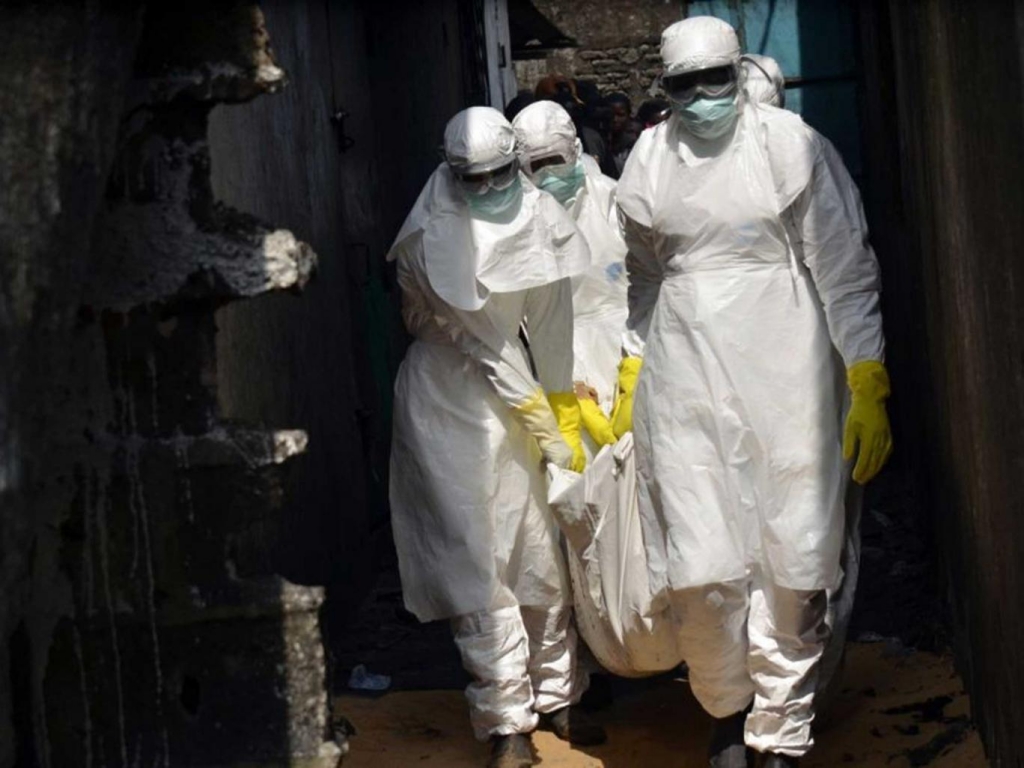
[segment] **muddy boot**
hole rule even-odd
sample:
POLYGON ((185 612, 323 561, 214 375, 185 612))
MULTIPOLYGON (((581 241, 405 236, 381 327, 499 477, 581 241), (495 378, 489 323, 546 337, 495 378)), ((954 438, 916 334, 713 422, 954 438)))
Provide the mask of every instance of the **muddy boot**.
POLYGON ((510 735, 492 737, 492 748, 491 755, 487 764, 487 768, 529 768, 534 765, 532 742, 528 734, 514 734, 510 735))
POLYGON ((763 753, 760 764, 761 768, 797 768, 799 761, 797 758, 775 753, 763 753))
POLYGON ((607 739, 606 731, 585 713, 575 707, 567 706, 553 712, 541 715, 540 728, 553 732, 557 737, 574 745, 581 746, 591 746, 604 743, 607 739))
POLYGON ((709 768, 749 768, 748 751, 744 741, 744 729, 747 712, 743 711, 723 719, 716 719, 709 749, 709 768))

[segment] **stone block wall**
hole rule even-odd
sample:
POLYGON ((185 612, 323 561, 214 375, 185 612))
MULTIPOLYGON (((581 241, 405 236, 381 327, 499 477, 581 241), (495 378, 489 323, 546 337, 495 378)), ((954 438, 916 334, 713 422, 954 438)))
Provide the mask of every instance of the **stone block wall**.
POLYGON ((635 107, 648 97, 648 90, 660 71, 659 41, 662 30, 684 16, 684 2, 657 0, 584 0, 580 3, 569 0, 535 0, 535 6, 560 29, 578 42, 578 47, 550 51, 542 58, 515 61, 518 87, 532 89, 541 78, 549 74, 561 74, 571 77, 595 82, 602 92, 622 91, 629 95, 635 107))

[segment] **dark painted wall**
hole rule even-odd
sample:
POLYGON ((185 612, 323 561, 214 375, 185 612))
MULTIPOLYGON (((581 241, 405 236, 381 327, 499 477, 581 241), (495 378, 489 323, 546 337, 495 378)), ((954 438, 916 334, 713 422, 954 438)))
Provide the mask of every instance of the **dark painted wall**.
POLYGON ((106 465, 106 456, 92 462, 79 429, 73 432, 68 423, 99 422, 107 414, 90 386, 104 390, 102 358, 73 339, 76 317, 91 264, 88 249, 107 174, 114 157, 118 124, 142 15, 103 8, 25 4, 4 10, 0 31, 0 246, 0 767, 29 764, 40 756, 33 723, 43 705, 39 682, 52 642, 54 615, 69 612, 68 587, 57 564, 61 526, 67 521, 75 490, 75 463, 106 465), (83 412, 92 405, 95 416, 92 420, 83 412), (69 453, 75 458, 58 464, 69 453))
POLYGON ((284 765, 337 766, 340 748, 325 742, 328 715, 324 657, 318 618, 322 589, 288 584, 274 575, 281 486, 290 460, 307 442, 301 430, 266 431, 221 419, 216 400, 215 307, 272 290, 298 290, 316 258, 307 245, 215 200, 210 191, 206 117, 216 103, 236 104, 279 90, 285 73, 272 61, 259 8, 241 0, 187 8, 102 2, 5 4, 0 16, 0 313, 0 768, 107 766, 284 765))
POLYGON ((893 361, 903 460, 917 479, 924 499, 923 511, 933 523, 960 663, 969 685, 980 729, 994 766, 1024 766, 1024 482, 1024 141, 1022 54, 1024 50, 1024 3, 1007 0, 935 0, 925 3, 863 4, 867 163, 873 175, 874 233, 891 257, 884 261, 887 329, 899 359, 893 361))
POLYGON ((290 579, 324 584, 334 576, 357 585, 368 579, 366 485, 357 412, 359 407, 352 342, 353 313, 346 253, 342 160, 334 138, 330 20, 323 0, 304 2, 269 2, 262 7, 276 57, 289 76, 289 83, 278 99, 258 101, 239 107, 215 109, 209 123, 214 194, 229 204, 242 207, 267 220, 300 231, 318 254, 318 271, 303 297, 271 296, 223 308, 218 314, 219 398, 228 417, 261 421, 272 427, 302 423, 310 435, 309 453, 297 463, 284 542, 284 568, 290 579))
POLYGON ((291 81, 280 98, 213 112, 210 131, 214 190, 222 199, 303 234, 319 256, 319 270, 301 300, 280 295, 226 308, 218 314, 219 389, 222 407, 228 415, 279 425, 303 424, 310 432, 309 454, 298 462, 287 514, 290 524, 285 543, 287 576, 304 581, 328 584, 333 617, 342 622, 372 585, 377 552, 391 549, 387 517, 387 476, 391 383, 403 350, 397 298, 387 277, 383 254, 437 160, 444 123, 463 105, 463 53, 458 0, 426 3, 323 0, 273 0, 262 4, 275 54, 291 81), (344 111, 343 136, 331 115, 344 111))

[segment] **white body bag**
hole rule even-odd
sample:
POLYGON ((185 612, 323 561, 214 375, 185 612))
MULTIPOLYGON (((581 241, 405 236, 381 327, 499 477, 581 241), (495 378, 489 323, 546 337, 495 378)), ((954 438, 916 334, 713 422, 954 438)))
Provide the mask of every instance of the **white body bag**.
POLYGON ((676 626, 666 594, 652 595, 638 507, 635 457, 632 433, 627 433, 613 446, 605 446, 581 474, 549 466, 549 506, 567 541, 567 558, 572 582, 577 628, 600 664, 612 673, 627 677, 639 677, 673 669, 683 661, 676 644, 676 626))

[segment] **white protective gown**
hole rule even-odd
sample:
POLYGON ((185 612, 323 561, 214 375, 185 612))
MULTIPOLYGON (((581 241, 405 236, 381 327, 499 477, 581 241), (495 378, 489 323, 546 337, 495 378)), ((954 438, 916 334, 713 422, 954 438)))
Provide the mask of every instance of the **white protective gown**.
POLYGON ((585 184, 568 209, 587 242, 591 252, 591 265, 588 270, 572 279, 574 322, 574 380, 585 382, 597 390, 599 403, 607 416, 611 414, 616 392, 618 367, 621 356, 621 340, 628 314, 625 263, 626 247, 619 230, 615 194, 615 181, 601 173, 599 166, 591 157, 584 155, 580 157, 586 172, 585 184))
MULTIPOLYGON (((828 604, 826 622, 830 630, 830 636, 821 659, 817 686, 816 709, 820 713, 828 709, 838 695, 841 684, 841 667, 852 614, 859 574, 861 541, 860 534, 860 521, 863 496, 862 489, 856 482, 847 486, 845 505, 845 527, 844 542, 840 560, 842 574, 839 586, 828 591, 828 604)), ((765 55, 746 54, 740 59, 745 72, 744 88, 749 101, 777 107, 785 107, 785 76, 776 60, 765 55)))
POLYGON ((868 244, 857 191, 833 149, 791 112, 742 102, 735 136, 724 137, 717 153, 702 153, 675 117, 640 136, 618 187, 618 202, 624 216, 630 278, 630 328, 623 340, 627 353, 645 358, 635 395, 634 430, 638 447, 641 507, 654 590, 679 590, 746 579, 758 569, 769 583, 791 590, 817 590, 836 586, 843 535, 843 496, 848 474, 841 455, 844 364, 883 359, 878 267, 868 244))
POLYGON ((528 316, 539 383, 548 393, 572 390, 571 276, 586 268, 590 255, 572 222, 558 203, 523 179, 523 206, 513 223, 497 225, 471 219, 445 164, 431 177, 388 256, 398 260, 398 279, 403 292, 403 317, 414 340, 397 376, 391 466, 392 519, 406 605, 422 622, 517 606, 562 606, 570 603, 564 561, 559 551, 557 531, 545 504, 545 486, 537 442, 522 429, 511 410, 534 396, 538 388, 517 331, 528 316))
POLYGON ((547 174, 564 175, 566 168, 583 169, 582 183, 571 198, 568 189, 562 201, 587 242, 591 253, 591 265, 587 271, 573 278, 575 380, 586 382, 597 390, 601 407, 610 415, 617 387, 617 371, 621 354, 621 337, 628 311, 624 261, 626 249, 619 230, 617 210, 615 204, 615 181, 601 173, 598 163, 583 152, 572 117, 559 105, 549 101, 540 101, 526 107, 515 118, 512 125, 516 135, 516 152, 522 167, 529 169, 540 160, 560 159, 555 170, 539 170, 531 177, 544 187, 547 174))

